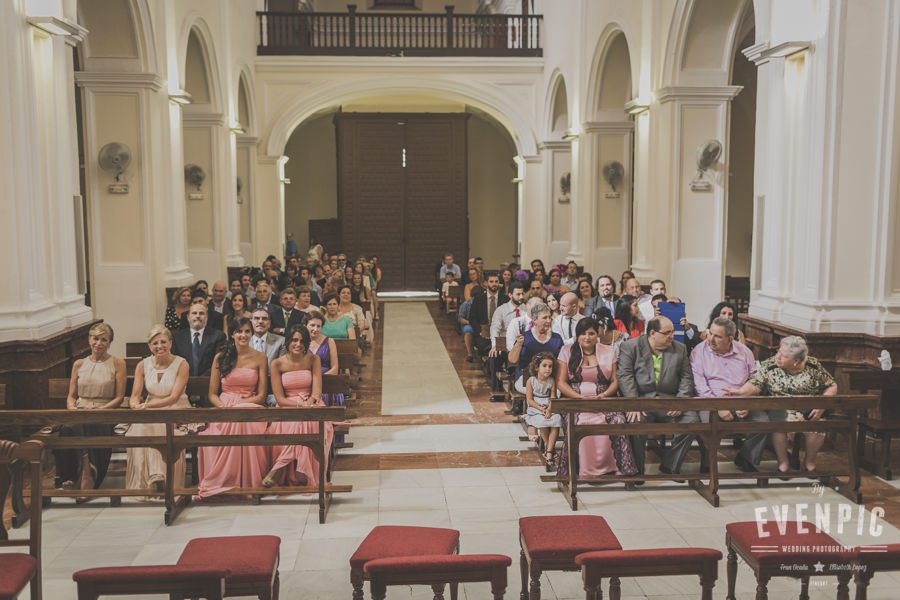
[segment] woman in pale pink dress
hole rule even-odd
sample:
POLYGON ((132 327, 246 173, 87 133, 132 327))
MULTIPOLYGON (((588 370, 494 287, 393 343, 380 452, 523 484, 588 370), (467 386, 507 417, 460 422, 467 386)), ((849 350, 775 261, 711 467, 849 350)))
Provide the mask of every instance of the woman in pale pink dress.
MULTIPOLYGON (((310 335, 305 326, 292 326, 287 334, 288 353, 271 363, 271 386, 278 406, 288 408, 325 406, 322 397, 322 373, 320 357, 315 353, 309 352, 310 335)), ((298 445, 272 447, 272 468, 262 483, 265 488, 278 485, 297 486, 318 486, 320 465, 309 447, 298 445)), ((275 434, 306 434, 319 432, 319 423, 312 421, 274 422, 270 424, 268 431, 275 434)), ((325 469, 327 473, 327 459, 333 439, 333 424, 325 423, 325 469)))
MULTIPOLYGON (((597 321, 592 318, 583 318, 576 325, 575 340, 563 346, 558 356, 559 365, 557 383, 560 394, 565 397, 603 400, 615 396, 618 390, 616 374, 616 355, 613 347, 598 343, 598 334, 601 328, 597 321)), ((628 438, 622 435, 597 435, 584 438, 580 441, 578 452, 579 477, 599 476, 611 473, 634 475, 637 470, 628 438)), ((623 424, 626 416, 621 412, 597 412, 593 413, 579 413, 576 418, 577 424, 623 424)), ((559 462, 558 474, 567 474, 570 467, 565 459, 568 452, 564 451, 559 462)))
MULTIPOLYGON (((251 348, 252 326, 249 319, 238 316, 231 325, 231 336, 223 351, 216 355, 211 369, 209 399, 214 407, 230 409, 262 409, 266 395, 267 367, 265 354, 251 348)), ((259 488, 268 467, 268 454, 265 447, 253 446, 211 447, 199 447, 199 469, 200 481, 198 491, 199 498, 204 499, 235 488, 259 488)), ((201 435, 260 435, 265 433, 266 422, 235 422, 231 423, 211 423, 201 435)))

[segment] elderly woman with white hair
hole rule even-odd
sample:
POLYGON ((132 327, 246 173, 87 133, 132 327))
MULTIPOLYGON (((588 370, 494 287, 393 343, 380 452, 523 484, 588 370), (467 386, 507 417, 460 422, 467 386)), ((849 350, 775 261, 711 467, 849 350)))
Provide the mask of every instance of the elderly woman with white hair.
MULTIPOLYGON (((726 395, 743 396, 786 396, 837 395, 838 389, 835 380, 815 358, 809 356, 806 340, 798 336, 789 336, 782 339, 777 354, 762 362, 757 372, 739 390, 726 390, 726 395)), ((770 421, 819 421, 825 414, 825 409, 799 410, 786 409, 782 411, 769 411, 770 421)), ((804 432, 806 456, 805 467, 808 472, 816 471, 816 457, 825 439, 824 433, 804 432)), ((772 433, 772 441, 777 456, 779 472, 787 472, 791 466, 787 451, 787 435, 783 433, 772 433)), ((795 449, 795 457, 799 455, 795 449)))

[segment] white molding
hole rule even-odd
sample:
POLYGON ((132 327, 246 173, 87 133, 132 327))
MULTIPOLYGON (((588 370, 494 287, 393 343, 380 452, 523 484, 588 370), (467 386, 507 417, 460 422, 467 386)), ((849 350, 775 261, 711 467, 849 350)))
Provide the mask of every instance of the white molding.
POLYGON ((530 155, 521 157, 525 163, 532 164, 539 164, 543 162, 543 155, 539 154, 535 155, 530 155))
POLYGON ((258 163, 272 165, 276 165, 281 158, 281 155, 276 156, 272 156, 268 155, 258 154, 256 158, 258 163))
POLYGON ((153 91, 158 91, 164 86, 165 82, 159 75, 152 73, 110 72, 98 72, 76 71, 74 75, 76 84, 82 87, 106 87, 147 88, 153 91))
POLYGON ((212 127, 225 126, 226 122, 225 115, 220 113, 197 113, 193 114, 183 111, 182 114, 182 120, 184 128, 212 127))
POLYGON ((764 53, 770 48, 770 41, 763 41, 740 51, 744 56, 758 67, 769 62, 772 59, 764 53))
POLYGON ((668 86, 658 89, 655 93, 656 101, 661 104, 672 101, 695 101, 718 102, 730 100, 734 98, 743 88, 743 86, 668 86))
POLYGON ((591 121, 582 123, 582 130, 586 133, 619 134, 630 133, 634 131, 634 121, 608 122, 601 122, 591 121))
POLYGON ((241 134, 236 136, 236 142, 237 146, 254 146, 258 145, 259 141, 259 137, 252 135, 241 134))
POLYGON ((539 143, 538 147, 541 151, 545 150, 556 151, 571 151, 572 146, 571 141, 552 141, 548 140, 539 143))

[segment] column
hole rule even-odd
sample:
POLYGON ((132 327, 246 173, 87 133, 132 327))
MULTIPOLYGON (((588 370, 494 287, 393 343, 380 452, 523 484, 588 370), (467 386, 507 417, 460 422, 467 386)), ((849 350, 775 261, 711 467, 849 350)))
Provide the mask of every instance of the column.
MULTIPOLYGON (((545 182, 546 230, 548 234, 546 252, 539 256, 545 261, 548 270, 552 264, 565 262, 571 251, 574 224, 576 220, 573 216, 573 194, 571 189, 563 192, 561 180, 568 174, 570 181, 575 178, 571 152, 571 143, 567 141, 543 141, 539 147, 545 158, 547 176, 545 182)), ((526 262, 538 257, 526 257, 526 262)))
POLYGON ((547 256, 547 251, 549 239, 549 216, 545 179, 546 162, 543 154, 523 156, 520 163, 521 179, 520 190, 521 201, 519 215, 519 246, 520 262, 527 266, 530 260, 547 256))

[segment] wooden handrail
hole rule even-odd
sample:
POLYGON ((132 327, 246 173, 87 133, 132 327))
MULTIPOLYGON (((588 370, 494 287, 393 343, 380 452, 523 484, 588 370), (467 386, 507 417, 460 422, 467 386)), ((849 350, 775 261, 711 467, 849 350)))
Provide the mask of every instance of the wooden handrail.
POLYGON ((212 408, 159 409, 143 410, 115 409, 75 410, 56 409, 52 410, 0 410, 0 421, 19 426, 41 426, 57 424, 107 424, 130 423, 178 423, 201 422, 269 422, 294 421, 340 421, 346 418, 345 407, 267 408, 261 405, 259 410, 251 409, 244 410, 212 408))
POLYGON ((722 439, 736 434, 809 431, 845 433, 848 437, 848 463, 846 471, 814 473, 816 477, 828 482, 829 486, 858 504, 862 502, 857 444, 861 413, 877 404, 879 396, 851 394, 831 396, 688 398, 621 398, 594 400, 567 398, 553 399, 551 410, 565 417, 569 472, 565 477, 543 476, 541 480, 556 483, 565 494, 573 510, 577 510, 577 489, 579 483, 621 482, 628 483, 651 480, 688 480, 693 489, 715 506, 719 505, 718 488, 721 479, 756 479, 765 483, 772 478, 809 477, 807 472, 764 472, 719 474, 717 460, 722 439), (703 441, 709 468, 709 474, 668 474, 606 475, 602 477, 581 478, 578 473, 578 450, 581 439, 595 435, 661 435, 694 434, 703 441), (705 423, 675 423, 635 422, 619 424, 578 424, 575 419, 579 413, 616 412, 666 412, 673 411, 710 411, 709 421, 705 423), (721 421, 717 410, 782 410, 787 409, 837 409, 843 413, 827 420, 796 422, 721 421), (846 482, 837 478, 846 476, 846 482))
POLYGON ((444 13, 392 13, 358 12, 355 5, 348 5, 348 12, 286 12, 258 11, 258 54, 331 55, 480 56, 542 56, 540 41, 542 15, 456 14, 449 5, 444 13))

